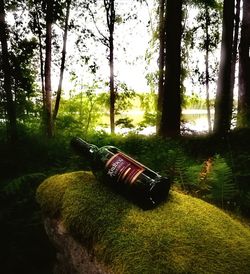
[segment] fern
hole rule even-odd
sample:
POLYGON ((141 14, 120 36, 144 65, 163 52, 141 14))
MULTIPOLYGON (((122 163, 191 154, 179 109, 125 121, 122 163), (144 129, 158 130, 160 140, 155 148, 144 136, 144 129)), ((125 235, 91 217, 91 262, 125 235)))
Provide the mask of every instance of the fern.
POLYGON ((187 175, 187 160, 185 156, 183 155, 182 151, 177 149, 178 150, 170 150, 169 149, 167 157, 168 156, 166 163, 167 169, 167 174, 173 183, 174 183, 178 186, 183 190, 186 191, 189 184, 189 179, 187 175))
POLYGON ((207 179, 208 183, 211 187, 210 192, 206 197, 210 199, 214 202, 218 204, 223 208, 226 202, 230 202, 231 201, 235 198, 237 191, 236 187, 233 181, 233 176, 231 168, 229 167, 224 159, 218 155, 216 155, 214 159, 211 171, 208 175, 207 179))
POLYGON ((201 178, 201 171, 203 168, 203 164, 194 164, 196 165, 192 165, 187 168, 187 172, 186 173, 189 180, 189 187, 191 191, 191 194, 196 196, 201 197, 210 189, 210 186, 209 186, 204 178, 201 178))
POLYGON ((187 175, 186 171, 187 171, 186 163, 185 159, 183 155, 179 153, 177 155, 175 163, 176 181, 177 182, 180 184, 184 191, 185 189, 186 191, 186 186, 188 183, 188 179, 186 175, 187 175))

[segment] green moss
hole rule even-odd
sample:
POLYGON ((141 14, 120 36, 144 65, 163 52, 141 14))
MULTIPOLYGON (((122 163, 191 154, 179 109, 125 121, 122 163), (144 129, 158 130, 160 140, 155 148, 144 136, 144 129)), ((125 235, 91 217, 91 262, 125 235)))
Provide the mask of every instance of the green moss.
POLYGON ((49 178, 44 181, 37 189, 36 198, 42 209, 45 213, 51 216, 55 215, 56 213, 60 212, 63 204, 63 197, 68 187, 69 187, 80 182, 88 182, 94 181, 94 177, 91 173, 75 172, 71 172, 73 173, 68 173, 60 175, 56 175, 49 178))
POLYGON ((151 211, 143 211, 112 192, 103 185, 95 181, 91 173, 77 172, 48 178, 39 188, 37 196, 43 210, 52 214, 59 211, 68 230, 80 240, 91 250, 100 262, 105 263, 113 273, 129 273, 133 274, 152 273, 248 273, 250 268, 250 232, 249 228, 217 208, 201 200, 173 191, 170 194, 169 200, 159 207, 151 211))

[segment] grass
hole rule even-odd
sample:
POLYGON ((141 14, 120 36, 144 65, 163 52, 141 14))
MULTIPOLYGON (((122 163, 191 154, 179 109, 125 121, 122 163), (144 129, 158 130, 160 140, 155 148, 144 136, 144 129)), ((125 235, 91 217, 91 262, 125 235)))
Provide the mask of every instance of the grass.
POLYGON ((105 264, 112 273, 126 273, 137 274, 146 273, 228 273, 239 274, 249 273, 250 265, 250 232, 249 227, 234 219, 218 208, 198 199, 175 191, 171 191, 167 202, 152 211, 143 211, 127 201, 120 196, 113 193, 103 185, 97 182, 91 173, 85 172, 75 172, 50 177, 37 189, 37 200, 46 214, 52 217, 59 212, 62 217, 64 223, 69 232, 82 241, 93 253, 99 262, 105 264))

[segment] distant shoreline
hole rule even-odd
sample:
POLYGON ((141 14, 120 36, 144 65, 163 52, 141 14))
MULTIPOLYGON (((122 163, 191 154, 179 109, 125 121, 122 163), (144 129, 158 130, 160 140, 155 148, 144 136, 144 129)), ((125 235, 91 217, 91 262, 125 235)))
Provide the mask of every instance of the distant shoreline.
MULTIPOLYGON (((183 109, 182 112, 182 114, 189 115, 199 114, 203 114, 205 115, 207 114, 207 110, 205 109, 183 109)), ((213 115, 214 113, 214 109, 211 109, 210 111, 213 115)))

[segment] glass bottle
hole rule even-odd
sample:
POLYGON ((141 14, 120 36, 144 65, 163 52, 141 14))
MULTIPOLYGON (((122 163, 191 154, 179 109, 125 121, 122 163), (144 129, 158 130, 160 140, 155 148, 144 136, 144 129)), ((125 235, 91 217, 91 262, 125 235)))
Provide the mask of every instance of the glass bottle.
POLYGON ((145 210, 153 208, 167 199, 170 187, 170 182, 168 178, 163 177, 119 150, 119 149, 113 146, 104 146, 100 148, 83 140, 83 139, 76 137, 71 140, 71 144, 72 146, 78 154, 86 158, 90 163, 93 172, 98 179, 111 187, 114 191, 119 193, 145 210))

